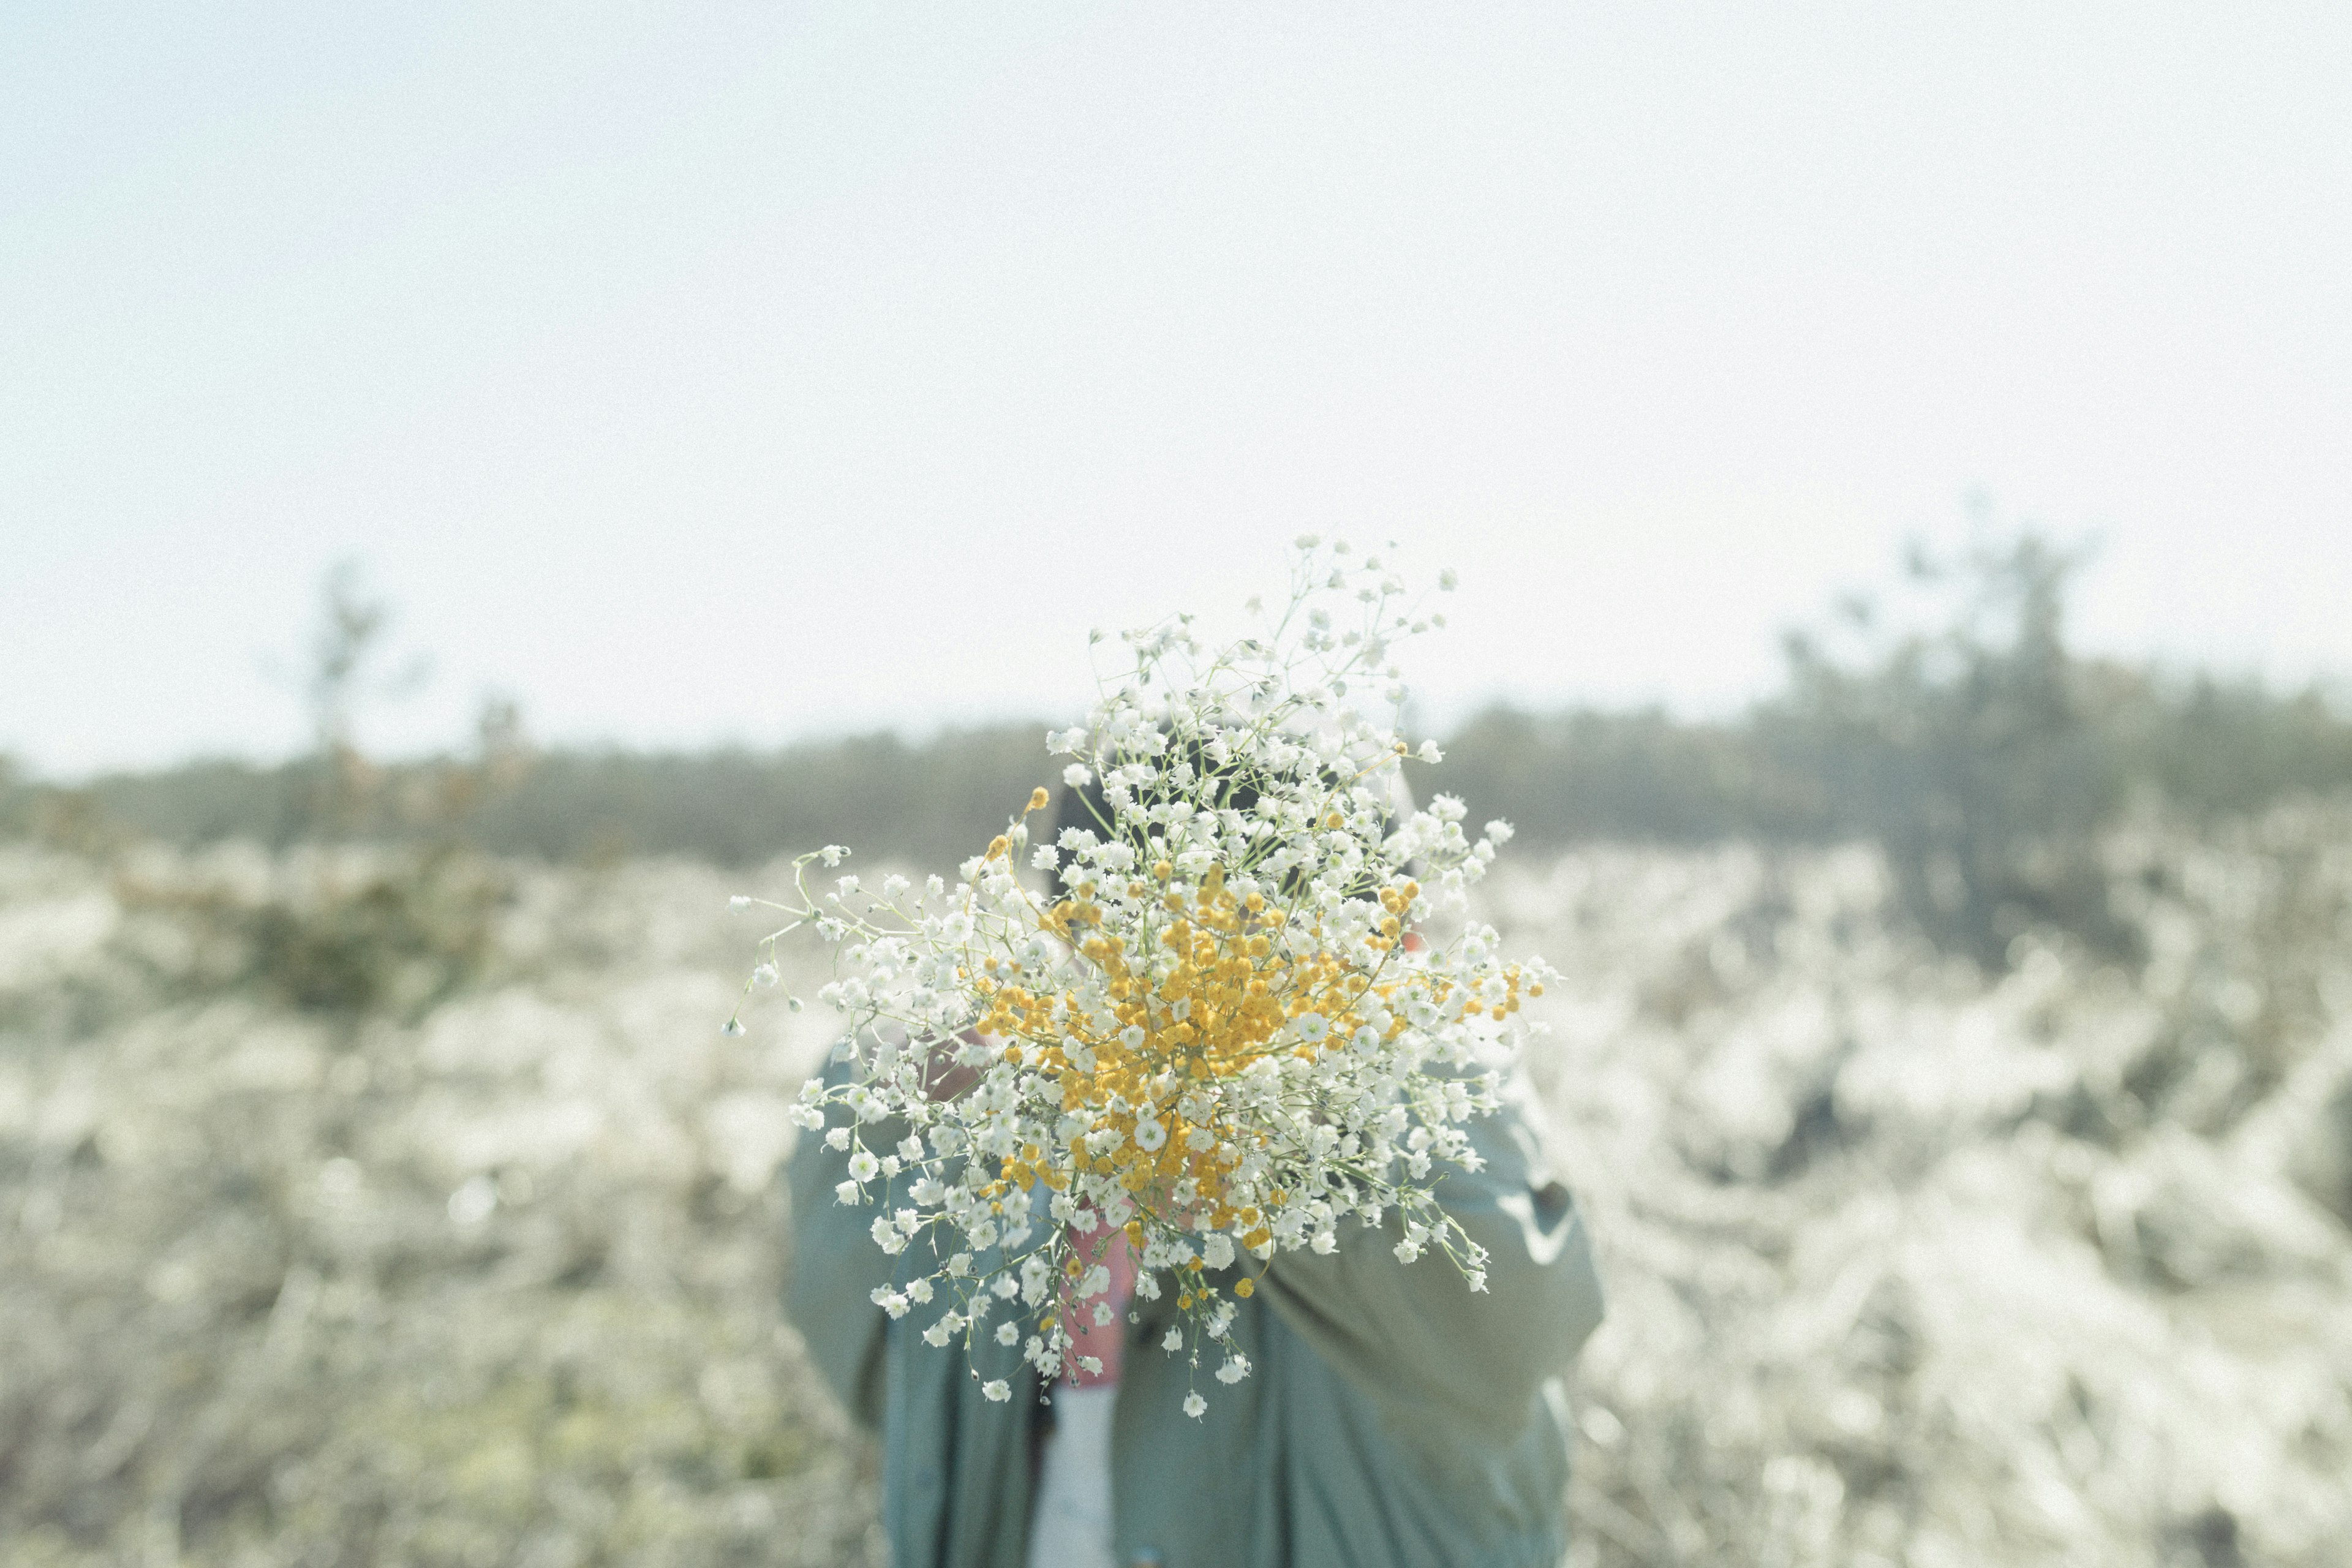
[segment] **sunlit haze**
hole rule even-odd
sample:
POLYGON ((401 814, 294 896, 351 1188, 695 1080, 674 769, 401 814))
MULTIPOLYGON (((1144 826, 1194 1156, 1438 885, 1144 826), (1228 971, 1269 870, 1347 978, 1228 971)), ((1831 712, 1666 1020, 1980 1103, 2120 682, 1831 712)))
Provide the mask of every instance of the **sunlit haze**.
POLYGON ((1413 570, 1460 569, 1453 628, 1416 655, 1433 724, 1495 698, 1727 709, 1770 685, 1779 628, 1888 574, 1905 536, 1961 537, 1967 495, 2099 546, 2078 602, 2084 647, 2300 683, 2352 663, 2352 9, 2073 7, 2069 6, 1158 7, 13 7, 0 25, 0 749, 56 775, 211 753, 284 755, 304 734, 292 679, 323 574, 350 558, 399 610, 393 652, 431 655, 431 680, 362 721, 362 739, 393 752, 456 743, 485 690, 512 693, 541 739, 684 746, 1070 713, 1090 692, 1085 634, 1279 589, 1286 542, 1301 528, 1400 542, 1413 570))

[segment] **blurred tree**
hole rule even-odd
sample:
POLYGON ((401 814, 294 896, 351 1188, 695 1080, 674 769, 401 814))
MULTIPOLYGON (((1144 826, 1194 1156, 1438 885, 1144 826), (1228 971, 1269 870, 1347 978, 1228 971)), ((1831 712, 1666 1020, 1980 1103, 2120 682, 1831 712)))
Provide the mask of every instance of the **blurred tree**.
POLYGON ((358 563, 347 559, 331 569, 323 584, 320 620, 312 636, 304 682, 313 736, 306 830, 312 835, 346 834, 363 826, 378 783, 378 773, 357 744, 356 718, 363 704, 406 695, 423 684, 429 672, 429 660, 420 653, 385 670, 383 640, 394 615, 388 602, 366 592, 358 563))
POLYGON ((2130 950, 2128 929, 2109 912, 2096 836, 2123 796, 2118 752, 2088 704, 2084 673, 2063 642, 2064 588, 2084 557, 2029 529, 2004 539, 1986 535, 1949 560, 1915 544, 1906 562, 1910 580, 1930 603, 1927 620, 1890 630, 1883 606, 1865 596, 1842 600, 1828 627, 1787 637, 1788 689, 1755 713, 1759 749, 1788 775, 1811 780, 1822 820, 1875 839, 1885 854, 1902 907, 1932 940, 1990 968, 2003 967, 2012 940, 2034 923, 2056 924, 2121 957, 2130 950))

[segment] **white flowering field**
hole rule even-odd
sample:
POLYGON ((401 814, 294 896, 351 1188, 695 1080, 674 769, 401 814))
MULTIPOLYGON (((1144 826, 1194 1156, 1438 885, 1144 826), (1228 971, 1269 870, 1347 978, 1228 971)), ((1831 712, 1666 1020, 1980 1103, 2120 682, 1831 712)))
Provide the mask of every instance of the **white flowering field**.
MULTIPOLYGON (((824 1009, 761 1012, 745 1037, 722 1035, 759 931, 726 903, 764 879, 663 861, 572 868, 240 850, 90 858, 0 846, 0 1561, 15 1565, 877 1563, 872 1457, 812 1384, 774 1303, 788 1238, 774 1185, 793 1095, 833 1027, 824 1009)), ((1998 980, 1929 955, 1890 929, 1869 853, 1581 849, 1553 858, 1514 848, 1486 889, 1486 915, 1563 972, 1532 1013, 1551 1026, 1531 1064, 1602 1254, 1612 1315, 1586 1354, 1572 1514, 1576 1563, 2331 1564, 2352 1525, 2352 812, 2308 809, 2200 833, 2148 825, 2109 842, 2116 900, 2146 952, 2127 967, 2029 933, 1998 980)))

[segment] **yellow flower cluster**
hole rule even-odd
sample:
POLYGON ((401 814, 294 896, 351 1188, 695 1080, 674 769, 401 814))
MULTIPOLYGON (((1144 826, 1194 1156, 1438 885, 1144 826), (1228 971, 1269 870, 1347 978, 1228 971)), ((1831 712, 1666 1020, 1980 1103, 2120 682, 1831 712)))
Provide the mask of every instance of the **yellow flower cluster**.
MULTIPOLYGON (((1059 1087, 1063 1111, 1084 1113, 1090 1126, 1120 1134, 1114 1152, 1099 1158, 1074 1144, 1069 1169, 1054 1169, 1033 1143, 1001 1163, 1002 1184, 1064 1190, 1074 1173, 1102 1172, 1154 1210, 1188 1177, 1212 1229, 1244 1224, 1244 1246, 1260 1247, 1270 1234, 1255 1206, 1237 1212, 1226 1206, 1227 1175, 1242 1158, 1241 1141, 1265 1142, 1266 1129, 1238 1130, 1217 1113, 1214 1095, 1197 1093, 1285 1048, 1310 1061, 1365 1027, 1367 1011, 1385 1019, 1384 1039, 1402 1034, 1408 1022, 1391 1010, 1402 986, 1324 947, 1319 920, 1304 957, 1280 939, 1292 916, 1255 890, 1237 898, 1226 886, 1222 867, 1211 867, 1196 890, 1160 892, 1155 901, 1170 919, 1157 939, 1175 962, 1157 982, 1131 968, 1123 944, 1102 932, 1106 913, 1092 882, 1043 912, 1040 924, 1105 973, 1118 1029, 1096 1035, 1080 1019, 1075 993, 1059 997, 1067 1034, 1055 1026, 1055 997, 982 974, 973 984, 986 1005, 981 1032, 1010 1039, 1009 1059, 1034 1068, 1059 1087), (1326 1021, 1318 1039, 1276 1043, 1285 1025, 1312 1015, 1326 1021), (1187 1101, 1207 1112, 1197 1123, 1161 1100, 1187 1101), (1084 1067, 1071 1058, 1071 1044, 1090 1058, 1084 1067), (1140 1045, 1126 1043, 1129 1027, 1141 1030, 1140 1045)), ((1403 943, 1402 915, 1421 891, 1417 881, 1403 878, 1379 895, 1387 915, 1365 946, 1382 957, 1403 943)), ((1496 1022, 1519 1010, 1523 992, 1519 967, 1503 967, 1504 998, 1488 1005, 1466 986, 1455 1006, 1465 1019, 1487 1011, 1496 1022)), ((1457 987, 1439 978, 1430 1000, 1443 1009, 1457 987)), ((1163 860, 1150 868, 1154 880, 1165 885, 1172 868, 1163 860)), ((1139 879, 1125 889, 1129 900, 1143 900, 1151 889, 1139 879)), ((1528 982, 1524 994, 1540 995, 1540 984, 1528 982)))

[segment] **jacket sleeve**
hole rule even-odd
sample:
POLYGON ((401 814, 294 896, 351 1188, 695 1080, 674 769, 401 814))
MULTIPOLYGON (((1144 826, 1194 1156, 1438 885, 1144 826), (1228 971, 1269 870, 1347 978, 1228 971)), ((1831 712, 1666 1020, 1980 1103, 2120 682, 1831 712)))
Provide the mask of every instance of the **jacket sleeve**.
POLYGON ((1529 1124, 1514 1103, 1469 1124, 1474 1144, 1486 1163, 1476 1173, 1454 1169, 1433 1189, 1442 1205, 1488 1254, 1486 1291, 1475 1293, 1454 1264, 1433 1249, 1407 1265, 1392 1250, 1402 1238, 1402 1220, 1391 1212, 1376 1231, 1352 1222, 1334 1253, 1283 1252, 1273 1260, 1262 1284, 1276 1311, 1344 1376, 1414 1419, 1441 1418, 1449 1429, 1492 1432, 1499 1416, 1528 1409, 1546 1382, 1567 1372, 1602 1315, 1601 1296, 1582 1220, 1564 1186, 1554 1178, 1529 1124))
MULTIPOLYGON (((884 1396, 883 1352, 887 1314, 870 1300, 873 1290, 891 1281, 895 1263, 873 1242, 869 1230, 877 1207, 839 1203, 834 1189, 847 1177, 848 1154, 829 1150, 820 1131, 802 1130, 786 1167, 792 1224, 792 1245, 786 1265, 782 1300, 783 1313, 801 1334, 813 1364, 859 1424, 879 1429, 884 1396)), ((865 1129, 865 1142, 886 1150, 905 1133, 895 1121, 865 1129)), ((842 1060, 829 1065, 823 1076, 828 1086, 845 1081, 852 1064, 842 1060)), ((844 1107, 827 1107, 827 1128, 849 1125, 854 1119, 844 1107)))

